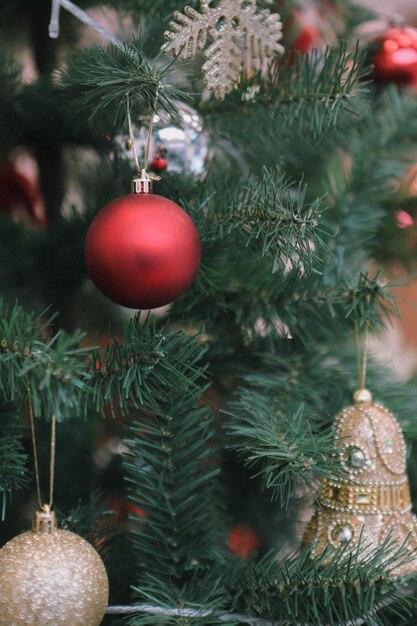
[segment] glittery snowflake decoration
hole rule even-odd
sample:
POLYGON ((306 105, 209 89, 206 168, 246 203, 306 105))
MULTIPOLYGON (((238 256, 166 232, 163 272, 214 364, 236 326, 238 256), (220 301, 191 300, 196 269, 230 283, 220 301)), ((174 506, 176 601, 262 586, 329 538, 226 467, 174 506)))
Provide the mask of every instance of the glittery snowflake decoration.
POLYGON ((204 50, 205 61, 202 67, 208 88, 213 91, 216 98, 221 99, 235 87, 243 71, 260 65, 262 59, 269 58, 275 53, 284 53, 284 48, 279 42, 282 37, 282 25, 279 15, 266 9, 257 10, 256 0, 201 0, 201 13, 189 6, 185 6, 184 13, 174 12, 174 21, 170 23, 170 30, 165 33, 166 42, 162 48, 165 52, 172 51, 182 59, 186 59, 195 56, 198 50, 204 50))

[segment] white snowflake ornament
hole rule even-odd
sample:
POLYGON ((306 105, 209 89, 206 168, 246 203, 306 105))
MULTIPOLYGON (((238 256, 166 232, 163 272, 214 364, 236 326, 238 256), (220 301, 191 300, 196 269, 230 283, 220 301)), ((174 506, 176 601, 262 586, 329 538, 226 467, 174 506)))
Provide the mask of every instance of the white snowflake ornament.
POLYGON ((182 59, 186 59, 195 56, 198 50, 203 50, 209 42, 209 46, 203 52, 206 59, 202 67, 207 85, 217 99, 223 99, 234 87, 238 81, 243 70, 260 64, 262 59, 269 58, 275 53, 284 53, 284 48, 279 42, 282 37, 282 24, 278 13, 271 13, 267 9, 257 10, 256 0, 201 0, 201 13, 186 5, 184 13, 174 12, 174 21, 170 23, 170 30, 165 33, 166 42, 161 48, 167 52, 172 51, 182 59))

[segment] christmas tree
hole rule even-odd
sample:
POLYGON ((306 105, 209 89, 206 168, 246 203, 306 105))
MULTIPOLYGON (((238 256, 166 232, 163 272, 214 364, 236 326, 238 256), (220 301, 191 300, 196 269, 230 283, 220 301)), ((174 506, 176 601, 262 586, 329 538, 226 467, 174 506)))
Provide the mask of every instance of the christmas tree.
POLYGON ((373 624, 403 626, 416 622, 417 523, 410 510, 417 491, 414 452, 417 436, 415 383, 396 381, 390 368, 368 357, 368 337, 382 332, 398 311, 393 292, 393 267, 412 271, 416 256, 414 221, 417 203, 414 165, 417 153, 417 30, 399 24, 370 35, 364 26, 374 15, 348 0, 282 1, 191 0, 187 7, 176 1, 3 0, 1 4, 0 92, 0 505, 0 625, 197 624, 312 625, 373 624), (26 532, 37 509, 34 530, 26 532))

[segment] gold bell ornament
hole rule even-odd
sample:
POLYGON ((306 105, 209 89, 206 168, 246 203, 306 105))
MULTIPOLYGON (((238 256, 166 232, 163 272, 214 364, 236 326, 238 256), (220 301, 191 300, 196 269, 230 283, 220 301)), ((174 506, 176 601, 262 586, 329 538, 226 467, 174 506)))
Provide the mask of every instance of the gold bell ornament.
POLYGON ((411 554, 417 547, 417 519, 411 512, 410 490, 406 473, 406 449, 403 435, 395 416, 381 404, 373 401, 371 393, 364 387, 366 368, 368 329, 366 325, 363 362, 361 367, 359 331, 356 332, 360 389, 354 393, 354 404, 343 409, 336 418, 334 424, 334 440, 340 471, 322 481, 319 493, 317 510, 304 532, 303 545, 313 545, 312 558, 320 557, 325 549, 356 551, 359 541, 362 548, 358 558, 363 559, 387 540, 393 540, 395 550, 404 544, 410 552, 410 559, 402 559, 390 569, 390 575, 395 577, 417 572, 417 554, 411 554))
POLYGON ((93 547, 77 534, 57 528, 55 514, 51 510, 53 498, 55 452, 55 416, 52 421, 49 504, 42 504, 41 496, 33 412, 30 389, 28 384, 29 409, 31 426, 37 492, 40 510, 35 514, 32 530, 21 534, 9 541, 0 551, 0 626, 97 626, 101 623, 107 606, 109 585, 106 570, 100 557, 93 547))

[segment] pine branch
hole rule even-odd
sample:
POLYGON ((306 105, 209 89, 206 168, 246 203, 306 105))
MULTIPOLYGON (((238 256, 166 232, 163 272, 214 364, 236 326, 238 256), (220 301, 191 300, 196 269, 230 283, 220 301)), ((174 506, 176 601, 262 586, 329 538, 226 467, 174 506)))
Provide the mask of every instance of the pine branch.
MULTIPOLYGON (((276 354, 271 350, 269 356, 263 345, 264 356, 244 373, 226 412, 231 418, 227 426, 230 437, 230 446, 238 451, 246 465, 252 469, 252 476, 261 476, 263 488, 270 490, 271 499, 279 500, 286 507, 291 498, 303 492, 312 498, 317 487, 317 477, 329 476, 340 469, 337 457, 333 455, 333 435, 329 426, 330 422, 343 405, 351 403, 350 391, 358 373, 354 361, 350 360, 350 369, 342 365, 343 346, 322 348, 319 354, 306 356, 303 347, 285 340, 276 345, 276 354)), ((386 284, 378 284, 378 276, 372 279, 366 274, 360 274, 354 288, 346 290, 339 303, 335 299, 335 305, 338 309, 337 317, 344 317, 351 328, 347 335, 353 338, 353 328, 356 322, 360 329, 381 327, 385 317, 392 317, 394 302, 386 284)))
POLYGON ((20 120, 16 110, 16 99, 21 88, 20 83, 21 75, 21 71, 9 54, 8 54, 3 46, 0 46, 0 80, 2 87, 0 94, 0 127, 2 134, 1 141, 3 153, 7 154, 22 137, 20 120))
POLYGON ((2 87, 1 96, 2 100, 7 99, 15 95, 16 92, 21 79, 21 70, 6 49, 3 43, 0 47, 0 76, 2 83, 2 87))
POLYGON ((372 553, 365 562, 358 558, 361 548, 349 555, 339 552, 332 563, 327 565, 311 560, 308 549, 300 554, 272 553, 258 563, 241 563, 232 567, 224 574, 225 590, 219 582, 205 589, 207 602, 201 606, 186 601, 186 596, 179 600, 168 588, 160 595, 154 590, 137 589, 143 600, 142 604, 108 607, 107 614, 134 615, 128 622, 134 626, 150 623, 159 623, 164 616, 164 623, 174 624, 182 620, 192 620, 199 624, 246 623, 255 626, 312 626, 359 626, 363 624, 385 626, 395 617, 395 624, 405 624, 410 614, 412 590, 416 583, 412 579, 404 585, 388 579, 391 565, 399 560, 406 562, 411 557, 405 546, 396 546, 394 542, 387 542, 372 553))
POLYGON ((287 53, 283 60, 280 56, 272 63, 266 80, 260 75, 242 81, 239 91, 231 94, 221 104, 210 103, 207 108, 211 114, 225 114, 237 111, 242 114, 266 115, 262 108, 266 107, 275 124, 286 127, 294 126, 303 131, 309 130, 315 137, 320 137, 330 128, 335 128, 342 113, 347 113, 354 116, 363 109, 365 96, 369 88, 363 79, 370 72, 366 66, 367 48, 360 49, 358 45, 353 52, 347 51, 346 41, 338 48, 329 47, 323 52, 316 50, 309 54, 297 55, 287 53))
POLYGON ((381 272, 379 270, 372 278, 368 273, 360 272, 356 285, 351 291, 351 303, 346 302, 347 308, 346 317, 353 321, 358 323, 361 331, 368 325, 372 328, 377 328, 382 326, 394 316, 398 316, 399 312, 393 295, 390 289, 394 285, 385 278, 381 276, 381 272))
POLYGON ((345 265, 342 272, 331 257, 325 262, 322 274, 313 273, 300 277, 298 266, 285 273, 272 271, 272 261, 266 258, 262 259, 252 250, 245 256, 236 253, 231 239, 221 247, 205 243, 202 262, 208 264, 210 274, 203 267, 196 283, 175 305, 174 312, 180 317, 185 315, 199 327, 203 325, 211 340, 211 362, 214 354, 220 353, 224 367, 229 359, 238 362, 249 349, 253 356, 269 348, 270 343, 275 344, 277 350, 286 351, 281 339, 290 336, 298 350, 316 350, 317 342, 324 345, 337 344, 352 338, 355 319, 359 311, 359 325, 363 329, 367 319, 372 330, 379 330, 389 323, 389 317, 396 313, 396 308, 389 291, 391 284, 379 276, 369 276, 364 273, 363 283, 359 284, 359 270, 353 266, 351 273, 345 265), (352 306, 354 292, 357 303, 362 302, 353 313, 352 306), (198 290, 198 302, 193 289, 198 290))
MULTIPOLYGON (((178 0, 143 0, 139 6, 135 0, 126 0, 126 11, 135 18, 143 18, 144 13, 149 19, 162 19, 164 24, 172 19, 173 13, 177 10, 182 10, 184 6, 183 2, 179 3, 178 0)), ((186 4, 194 8, 198 8, 200 4, 200 0, 191 0, 186 4)))
POLYGON ((372 111, 365 115, 356 128, 356 132, 351 132, 345 150, 329 162, 323 185, 329 192, 328 200, 330 209, 325 215, 327 228, 332 229, 332 222, 337 230, 335 241, 329 243, 337 256, 346 260, 366 248, 369 255, 369 243, 374 248, 379 248, 381 239, 381 231, 387 216, 387 198, 393 195, 408 166, 415 161, 414 145, 417 138, 417 103, 412 96, 399 93, 394 87, 384 91, 380 97, 375 99, 372 111), (342 251, 337 252, 336 246, 342 251))
POLYGON ((163 413, 149 414, 145 411, 136 412, 134 418, 130 420, 126 442, 130 450, 131 457, 127 457, 124 463, 131 502, 144 510, 144 520, 135 520, 134 547, 138 557, 143 578, 150 574, 165 580, 171 580, 173 585, 180 585, 192 575, 195 570, 206 569, 214 560, 215 550, 213 535, 216 521, 213 502, 215 478, 219 470, 213 463, 209 441, 212 436, 207 409, 196 407, 196 396, 175 395, 163 413))
MULTIPOLYGON (((184 619, 195 619, 198 623, 213 625, 223 621, 218 615, 225 612, 224 601, 224 587, 220 579, 211 575, 199 572, 185 585, 180 589, 166 581, 150 577, 146 584, 139 587, 134 587, 135 595, 140 601, 142 605, 148 608, 144 611, 131 610, 123 614, 132 615, 128 622, 132 626, 139 626, 149 624, 161 624, 161 616, 164 616, 164 624, 176 624, 184 619)), ((235 622, 229 615, 225 622, 235 622)))
POLYGON ((319 561, 310 559, 309 550, 288 556, 272 554, 250 568, 242 568, 235 582, 229 586, 229 594, 232 610, 249 613, 275 622, 282 620, 294 626, 313 624, 332 626, 355 623, 363 618, 365 623, 372 620, 379 626, 385 626, 390 616, 396 616, 403 620, 409 615, 410 603, 407 597, 407 589, 388 579, 390 570, 396 562, 406 562, 412 557, 406 546, 399 546, 393 541, 387 541, 364 560, 360 553, 363 547, 359 546, 352 554, 338 552, 329 564, 324 564, 325 556, 319 561))
POLYGON ((89 392, 87 374, 84 360, 88 350, 80 349, 80 343, 84 335, 78 331, 70 335, 61 330, 51 337, 48 327, 50 321, 25 312, 19 303, 10 308, 0 300, 0 393, 4 402, 16 401, 21 404, 28 399, 27 385, 30 386, 35 416, 50 417, 53 413, 59 421, 86 410, 86 398, 89 392))
POLYGON ((141 114, 149 114, 154 108, 157 89, 159 94, 157 105, 167 111, 172 118, 176 120, 176 110, 172 99, 185 97, 181 90, 170 85, 168 79, 172 62, 161 65, 159 57, 152 60, 148 59, 143 51, 141 41, 135 40, 129 44, 124 44, 123 49, 113 45, 106 48, 97 46, 74 54, 70 57, 67 68, 60 75, 60 83, 67 97, 90 111, 90 120, 97 119, 103 112, 115 127, 126 127, 127 103, 130 102, 133 120, 141 114))
POLYGON ((151 411, 158 411, 161 406, 179 393, 193 394, 200 389, 198 382, 204 375, 206 366, 200 364, 202 356, 206 350, 205 346, 195 341, 187 340, 187 335, 183 332, 171 333, 163 328, 156 328, 155 321, 150 318, 142 325, 138 314, 125 330, 123 341, 114 340, 103 352, 93 351, 89 361, 89 367, 92 375, 93 401, 97 410, 101 411, 106 403, 117 402, 121 410, 128 413, 134 408, 145 407, 151 411))
POLYGON ((293 496, 309 495, 311 500, 317 489, 317 478, 334 475, 339 471, 338 463, 333 458, 334 447, 330 427, 321 432, 317 426, 313 430, 314 418, 310 413, 310 409, 301 405, 293 415, 278 406, 279 400, 272 401, 264 395, 252 393, 246 388, 240 388, 241 397, 235 413, 233 405, 227 412, 232 418, 227 427, 232 443, 230 445, 240 453, 245 464, 252 469, 252 476, 261 476, 264 489, 269 490, 272 500, 279 500, 281 505, 286 507, 293 496))
POLYGON ((261 179, 252 178, 247 181, 236 180, 231 188, 226 181, 220 188, 208 189, 202 201, 204 208, 188 209, 195 219, 204 240, 221 242, 233 234, 237 245, 248 248, 253 252, 269 258, 273 261, 271 271, 276 272, 279 267, 287 271, 294 266, 300 276, 320 268, 320 260, 314 249, 321 250, 324 246, 321 227, 321 217, 322 203, 320 198, 310 203, 306 201, 306 186, 301 182, 293 183, 285 176, 264 168, 261 179))
POLYGON ((102 410, 105 403, 115 403, 128 416, 126 441, 129 451, 124 460, 129 498, 137 508, 143 511, 143 517, 132 516, 134 549, 140 568, 141 580, 150 575, 169 581, 178 588, 193 576, 195 571, 205 570, 214 559, 215 529, 218 522, 214 496, 218 469, 213 463, 213 454, 209 443, 212 436, 209 414, 206 408, 199 406, 206 387, 205 380, 206 365, 203 359, 207 349, 196 337, 189 337, 183 332, 174 333, 163 327, 158 328, 151 317, 141 325, 138 314, 127 328, 122 342, 115 341, 101 353, 94 352, 89 363, 94 385, 93 399, 98 410, 102 410))
POLYGON ((4 520, 7 501, 11 498, 14 491, 27 485, 28 480, 26 464, 27 460, 27 456, 24 450, 23 441, 23 430, 16 423, 16 417, 17 409, 15 405, 11 404, 7 404, 0 407, 0 422, 1 426, 0 437, 0 497, 2 497, 1 520, 4 520))
POLYGON ((110 557, 111 545, 116 535, 121 532, 116 523, 114 511, 109 511, 103 504, 103 493, 95 492, 90 495, 90 500, 86 503, 79 502, 77 506, 73 508, 69 511, 63 512, 58 511, 59 524, 62 529, 79 534, 96 547, 104 561, 110 557))
POLYGON ((340 469, 332 456, 334 445, 330 426, 333 418, 343 405, 349 403, 352 380, 351 371, 343 368, 341 360, 336 359, 333 352, 311 354, 307 358, 303 351, 300 355, 292 341, 286 348, 284 342, 274 351, 264 354, 252 369, 245 369, 225 413, 231 418, 226 422, 226 429, 231 436, 227 444, 238 451, 244 464, 251 468, 252 476, 261 476, 263 488, 268 490, 272 500, 278 500, 282 506, 287 507, 291 498, 307 495, 311 501, 316 496, 318 477, 328 476, 340 469))

